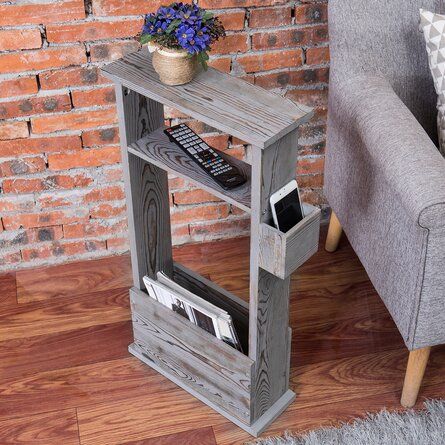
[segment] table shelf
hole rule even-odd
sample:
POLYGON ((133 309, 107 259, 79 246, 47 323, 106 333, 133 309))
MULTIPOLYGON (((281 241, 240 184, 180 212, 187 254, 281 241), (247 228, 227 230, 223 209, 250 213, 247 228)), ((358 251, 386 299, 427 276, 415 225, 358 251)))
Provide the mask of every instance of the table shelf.
POLYGON ((246 183, 234 189, 226 190, 222 187, 207 174, 188 156, 174 143, 170 141, 163 131, 163 128, 156 130, 132 144, 128 148, 129 152, 167 171, 185 179, 195 184, 227 202, 241 209, 246 212, 250 213, 251 201, 251 169, 250 165, 229 155, 226 153, 215 149, 220 155, 230 163, 238 168, 240 172, 246 179, 246 183))

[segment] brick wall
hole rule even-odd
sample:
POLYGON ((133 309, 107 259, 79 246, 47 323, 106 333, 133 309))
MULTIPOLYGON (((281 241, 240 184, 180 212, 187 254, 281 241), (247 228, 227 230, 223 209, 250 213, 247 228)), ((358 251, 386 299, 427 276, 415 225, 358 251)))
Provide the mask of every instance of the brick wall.
MULTIPOLYGON (((108 0, 14 1, 0 4, 0 270, 25 267, 121 253, 128 249, 126 218, 113 85, 100 75, 99 67, 139 47, 132 37, 140 30, 143 13, 155 10, 162 2, 150 0, 108 0)), ((298 173, 305 200, 320 205, 324 204, 322 194, 328 64, 326 1, 244 0, 199 0, 201 6, 215 9, 226 27, 229 36, 212 51, 212 66, 317 108, 316 117, 301 131, 298 173)), ((173 240, 179 243, 248 234, 248 221, 242 212, 177 178, 170 178, 173 240)), ((242 142, 200 123, 190 122, 194 129, 212 144, 248 161, 250 154, 242 142)), ((174 110, 166 109, 167 124, 188 119, 174 110)))

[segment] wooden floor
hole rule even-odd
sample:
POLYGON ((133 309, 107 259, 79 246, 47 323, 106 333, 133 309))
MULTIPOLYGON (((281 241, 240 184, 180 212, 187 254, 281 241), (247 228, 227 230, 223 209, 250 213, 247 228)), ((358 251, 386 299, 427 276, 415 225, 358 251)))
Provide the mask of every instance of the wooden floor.
MULTIPOLYGON (((126 349, 132 338, 127 290, 131 283, 129 258, 125 256, 19 272, 0 276, 0 444, 65 445, 77 444, 94 445, 189 445, 241 444, 250 439, 247 434, 130 355, 126 349)), ((400 409, 399 400, 407 356, 403 341, 348 243, 344 238, 337 253, 329 254, 322 250, 292 277, 291 324, 293 330, 291 387, 297 394, 296 400, 264 435, 280 434, 284 431, 302 432, 324 425, 336 424, 381 408, 400 409)), ((175 250, 175 259, 247 299, 248 273, 248 240, 237 240, 181 247, 175 250)), ((421 407, 424 397, 445 397, 445 347, 433 348, 417 407, 421 407)))

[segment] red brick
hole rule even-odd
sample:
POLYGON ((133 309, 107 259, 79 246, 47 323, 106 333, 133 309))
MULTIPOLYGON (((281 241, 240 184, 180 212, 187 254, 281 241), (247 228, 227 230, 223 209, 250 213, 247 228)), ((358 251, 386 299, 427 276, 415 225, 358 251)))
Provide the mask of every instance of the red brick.
POLYGON ((169 189, 170 191, 179 190, 184 188, 190 185, 185 179, 178 177, 169 177, 169 189))
POLYGON ((33 228, 33 229, 9 231, 4 235, 6 235, 1 242, 2 248, 12 248, 31 244, 51 241, 58 240, 63 238, 63 233, 62 226, 53 226, 51 227, 33 228))
POLYGON ((83 107, 91 107, 96 106, 109 105, 115 103, 115 91, 114 87, 105 87, 100 89, 84 90, 74 91, 71 93, 74 107, 78 108, 83 107))
POLYGON ((66 170, 74 168, 87 167, 94 167, 119 163, 121 159, 120 148, 118 147, 105 147, 95 149, 78 151, 70 153, 49 154, 48 159, 49 169, 54 170, 66 170))
POLYGON ((231 67, 232 61, 230 57, 225 57, 223 58, 213 59, 208 62, 209 66, 223 72, 229 73, 231 69, 231 67))
POLYGON ((95 206, 90 209, 90 214, 91 218, 96 218, 94 219, 102 218, 106 219, 107 218, 113 218, 125 214, 126 208, 125 204, 114 204, 102 203, 95 206))
POLYGON ((320 90, 318 89, 310 89, 306 90, 291 90, 286 93, 286 97, 309 106, 314 107, 327 107, 327 102, 328 94, 327 89, 320 90))
POLYGON ((116 111, 114 107, 109 108, 87 111, 74 112, 56 115, 37 117, 31 119, 33 133, 39 134, 44 133, 49 133, 62 130, 83 130, 89 128, 100 126, 111 125, 117 121, 116 111))
POLYGON ((135 51, 141 46, 137 41, 132 40, 130 41, 124 41, 108 43, 102 43, 94 44, 90 45, 90 53, 92 62, 104 61, 110 61, 121 58, 127 54, 135 51))
POLYGON ((4 177, 22 175, 34 173, 43 171, 46 167, 46 163, 42 157, 26 157, 28 158, 23 158, 6 161, 0 163, 0 177, 4 177))
POLYGON ((64 234, 64 238, 68 239, 79 238, 83 238, 89 236, 98 236, 113 235, 119 233, 125 232, 127 229, 127 224, 126 220, 122 220, 117 222, 104 221, 96 220, 91 220, 85 223, 72 224, 68 224, 63 226, 64 234))
POLYGON ((171 221, 173 224, 188 223, 198 220, 207 220, 224 218, 228 216, 229 212, 229 206, 226 204, 215 204, 213 205, 205 205, 197 207, 184 208, 184 207, 175 208, 171 215, 171 221))
POLYGON ((101 174, 101 179, 100 183, 109 184, 107 183, 115 182, 119 182, 123 181, 123 172, 122 167, 120 164, 111 168, 107 168, 102 170, 100 174, 101 174))
POLYGON ((138 34, 142 28, 143 22, 142 18, 117 21, 90 21, 82 23, 64 24, 51 25, 47 26, 47 38, 48 42, 60 43, 89 41, 100 40, 115 38, 132 37, 138 34))
POLYGON ((4 98, 24 95, 28 95, 32 94, 37 93, 38 89, 36 77, 32 76, 33 77, 22 77, 8 80, 0 81, 0 98, 4 98))
POLYGON ((178 226, 176 225, 172 226, 171 235, 172 233, 172 238, 176 240, 177 242, 179 238, 181 242, 182 241, 186 241, 190 240, 190 235, 189 226, 190 225, 187 224, 178 226))
POLYGON ((88 211, 85 209, 77 209, 75 210, 60 210, 49 212, 22 214, 9 216, 5 216, 2 218, 4 226, 6 230, 13 230, 21 228, 19 227, 27 228, 53 226, 52 225, 68 224, 76 222, 88 221, 88 211))
POLYGON ((301 189, 300 191, 300 195, 302 200, 316 206, 321 206, 326 204, 326 198, 324 197, 323 190, 321 189, 301 189))
POLYGON ((42 43, 41 35, 39 29, 12 29, 8 30, 0 30, 0 51, 9 51, 14 50, 29 49, 40 48, 42 43))
POLYGON ((36 138, 17 139, 10 141, 0 141, 0 157, 14 156, 28 154, 71 151, 81 149, 81 141, 79 136, 60 136, 56 137, 36 138))
POLYGON ((280 26, 290 25, 292 20, 292 10, 290 6, 284 6, 286 7, 252 9, 250 13, 249 24, 250 28, 258 28, 280 26))
POLYGON ((319 43, 323 43, 327 41, 328 34, 327 31, 327 25, 321 25, 298 29, 292 29, 270 32, 257 33, 252 36, 252 45, 253 49, 257 50, 277 48, 286 48, 294 46, 311 45, 319 43))
POLYGON ((108 251, 109 250, 113 249, 114 250, 128 250, 129 248, 129 241, 128 237, 118 237, 120 238, 115 238, 107 239, 106 242, 108 251))
POLYGON ((91 184, 93 180, 90 176, 83 174, 72 175, 74 176, 64 175, 55 175, 39 178, 7 179, 3 181, 3 189, 5 193, 30 193, 49 190, 64 189, 70 189, 80 187, 85 187, 91 184))
POLYGON ((85 63, 87 62, 85 50, 82 46, 74 46, 73 47, 47 48, 38 50, 7 53, 0 55, 0 71, 4 73, 11 73, 34 70, 41 70, 85 63))
POLYGON ((111 82, 101 75, 97 67, 77 67, 75 68, 70 68, 59 70, 55 70, 39 74, 40 85, 42 90, 69 88, 79 86, 99 85, 100 84, 109 83, 111 82))
POLYGON ((299 175, 306 174, 316 174, 323 173, 324 169, 324 157, 308 158, 303 158, 299 157, 297 165, 297 172, 299 175))
POLYGON ((302 175, 297 177, 298 184, 300 188, 322 188, 323 186, 323 174, 317 174, 313 175, 302 175))
POLYGON ((287 2, 287 0, 261 0, 261 3, 257 0, 200 0, 199 5, 204 8, 214 9, 218 9, 238 7, 255 7, 259 5, 259 3, 263 6, 279 5, 287 2))
MULTIPOLYGON (((13 264, 20 263, 22 259, 20 251, 16 252, 12 252, 4 253, 4 254, 0 252, 0 266, 3 265, 9 265, 9 266, 13 264)), ((0 232, 2 232, 2 228, 0 223, 0 232)))
POLYGON ((303 62, 303 52, 300 48, 292 50, 286 50, 270 53, 264 53, 238 56, 236 60, 243 67, 244 71, 248 73, 252 72, 265 71, 283 68, 287 68, 301 66, 303 62))
POLYGON ((44 259, 52 257, 69 256, 98 251, 102 250, 106 250, 106 245, 105 241, 89 240, 84 241, 68 242, 55 242, 48 246, 46 244, 39 247, 33 248, 22 249, 22 256, 24 261, 30 261, 36 259, 44 259))
POLYGON ((213 44, 211 52, 212 55, 221 54, 226 54, 239 52, 243 52, 247 51, 248 47, 247 40, 247 34, 243 33, 234 34, 228 35, 225 38, 221 39, 213 44))
POLYGON ((194 204, 208 202, 220 202, 221 199, 212 194, 200 189, 193 189, 189 190, 176 192, 175 191, 173 199, 175 205, 194 204))
POLYGON ((116 186, 111 186, 102 188, 94 189, 86 194, 83 199, 83 203, 88 203, 102 201, 108 201, 121 200, 125 198, 125 194, 122 186, 116 186))
POLYGON ((215 148, 219 150, 224 150, 228 148, 228 142, 229 138, 227 134, 218 134, 220 135, 204 136, 202 138, 206 143, 215 148))
POLYGON ((255 77, 255 84, 256 84, 264 88, 271 88, 284 87, 288 85, 301 86, 328 82, 328 76, 329 72, 327 68, 322 68, 318 69, 306 69, 295 71, 289 71, 264 75, 259 75, 255 77))
POLYGON ((224 26, 227 31, 236 31, 244 29, 245 15, 245 11, 244 10, 240 11, 225 12, 217 14, 218 18, 220 19, 224 26))
POLYGON ((0 103, 0 118, 6 119, 37 114, 50 113, 61 111, 69 111, 71 108, 71 102, 68 93, 55 96, 45 96, 23 99, 0 103))
POLYGON ((10 195, 0 194, 0 213, 9 212, 25 212, 33 210, 35 206, 34 197, 33 195, 23 195, 19 196, 14 194, 10 195))
POLYGON ((315 47, 313 48, 308 48, 306 51, 306 64, 309 65, 317 65, 324 64, 329 62, 329 47, 315 47))
POLYGON ((327 21, 327 4, 308 4, 304 5, 297 5, 295 8, 295 22, 299 24, 318 23, 327 21))
POLYGON ((109 128, 96 130, 90 130, 82 132, 82 143, 84 147, 103 146, 101 145, 115 144, 119 143, 119 131, 117 127, 113 127, 109 128))
POLYGON ((21 121, 15 122, 0 122, 0 140, 5 140, 23 138, 28 136, 29 134, 27 122, 21 121))
POLYGON ((4 4, 0 5, 0 26, 12 26, 34 24, 43 24, 80 19, 85 18, 85 8, 83 0, 67 0, 69 1, 47 2, 36 2, 25 4, 4 4))
POLYGON ((137 15, 144 14, 156 11, 161 5, 166 4, 166 2, 162 0, 93 0, 92 4, 93 6, 93 14, 97 16, 131 15, 137 15))

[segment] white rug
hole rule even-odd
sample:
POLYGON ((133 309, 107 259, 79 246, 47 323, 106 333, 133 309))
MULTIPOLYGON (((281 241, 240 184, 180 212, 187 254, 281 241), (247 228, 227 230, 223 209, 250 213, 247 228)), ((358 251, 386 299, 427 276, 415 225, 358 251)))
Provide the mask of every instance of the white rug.
POLYGON ((256 445, 445 445, 445 400, 433 400, 425 402, 426 411, 409 411, 401 413, 391 413, 384 410, 377 414, 368 414, 366 418, 355 420, 338 428, 325 428, 313 431, 303 436, 294 436, 287 434, 283 437, 262 439, 249 443, 256 445))

